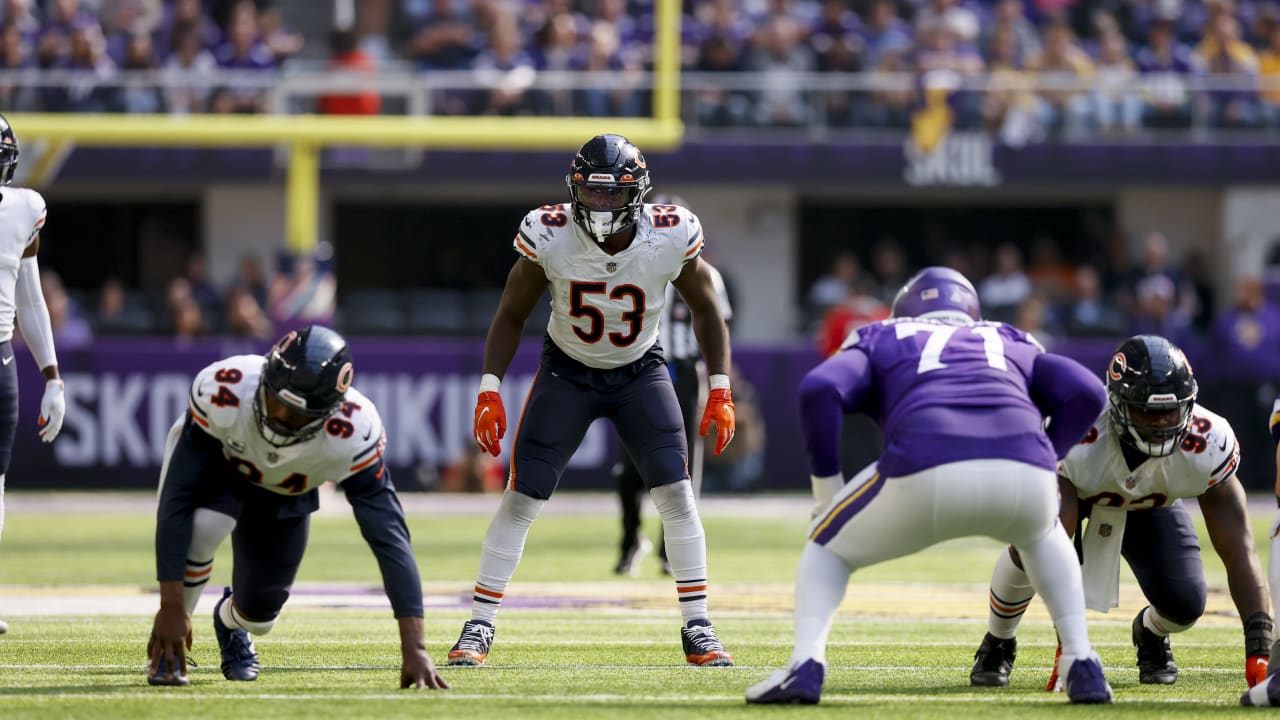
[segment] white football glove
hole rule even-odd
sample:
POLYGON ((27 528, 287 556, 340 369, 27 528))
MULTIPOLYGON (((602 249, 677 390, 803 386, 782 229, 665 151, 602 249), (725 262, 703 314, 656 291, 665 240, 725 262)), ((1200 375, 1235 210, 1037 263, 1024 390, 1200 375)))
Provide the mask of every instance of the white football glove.
POLYGON ((50 443, 57 437, 62 427, 66 409, 64 394, 64 382, 60 379, 49 379, 47 383, 41 402, 40 415, 38 421, 40 427, 39 436, 43 442, 50 443))

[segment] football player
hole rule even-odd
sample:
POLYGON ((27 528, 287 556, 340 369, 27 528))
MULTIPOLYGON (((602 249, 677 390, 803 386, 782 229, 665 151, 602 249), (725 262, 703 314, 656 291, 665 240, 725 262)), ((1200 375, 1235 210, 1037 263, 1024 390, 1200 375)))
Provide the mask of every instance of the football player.
MULTIPOLYGON (((665 289, 665 310, 660 323, 659 343, 671 374, 674 388, 683 418, 689 455, 689 473, 695 498, 700 497, 705 451, 704 443, 696 433, 698 426, 698 414, 706 400, 708 391, 705 365, 698 347, 689 307, 669 283, 665 289)), ((642 494, 646 488, 637 465, 630 455, 624 453, 615 469, 621 511, 622 533, 619 559, 615 566, 615 574, 636 576, 640 562, 652 548, 652 543, 640 535, 642 494)), ((728 294, 720 272, 704 260, 704 264, 711 275, 725 322, 731 321, 732 312, 728 294)), ((653 196, 653 206, 687 207, 687 203, 677 196, 653 196)), ((663 574, 671 574, 664 546, 659 553, 663 574)))
MULTIPOLYGON (((1245 678, 1251 688, 1265 677, 1273 638, 1267 591, 1255 551, 1243 487, 1236 478, 1240 450, 1229 422, 1196 403, 1198 386, 1182 350, 1161 336, 1140 335, 1121 342, 1105 370, 1108 407, 1058 467, 1062 526, 1081 548, 1086 606, 1105 613, 1118 604, 1119 562, 1126 560, 1149 604, 1134 616, 1131 632, 1141 684, 1173 684, 1179 675, 1168 636, 1189 629, 1205 611, 1206 587, 1196 531, 1181 498, 1197 498, 1211 540, 1226 568, 1231 595, 1244 625, 1245 678)), ((1024 549, 1012 548, 998 557, 990 585, 988 631, 976 653, 970 679, 974 686, 1007 686, 1016 651, 1016 629, 1039 585, 1023 571, 1024 549)))
MULTIPOLYGON (((65 412, 63 382, 60 378, 49 313, 41 286, 37 255, 40 245, 40 232, 46 221, 46 205, 41 195, 33 190, 11 186, 19 156, 19 146, 15 133, 5 118, 0 116, 0 189, 0 534, 4 523, 4 485, 18 425, 18 387, 17 370, 11 341, 16 321, 30 352, 46 381, 38 418, 39 436, 46 443, 52 442, 60 432, 65 412)), ((8 631, 8 625, 0 620, 0 635, 8 631)))
POLYGON ((1031 336, 1003 323, 982 322, 977 292, 962 274, 944 267, 930 267, 911 277, 894 298, 891 319, 853 331, 839 352, 806 375, 799 389, 802 426, 815 485, 841 487, 829 507, 814 521, 798 567, 795 596, 795 645, 788 665, 746 691, 747 703, 818 703, 825 674, 825 649, 832 621, 853 570, 920 551, 943 540, 970 535, 990 536, 1013 543, 1027 556, 1029 570, 1045 595, 1062 637, 1065 688, 1071 703, 1109 703, 1113 695, 1088 637, 1079 571, 1070 542, 1057 528, 1057 487, 1052 469, 1084 433, 1106 401, 1101 383, 1076 361, 1046 352, 1031 336), (839 445, 843 415, 855 412, 873 413, 884 431, 885 449, 878 460, 844 485, 824 480, 840 476, 839 445))
POLYGON ((376 557, 399 629, 402 655, 400 687, 447 688, 425 649, 422 587, 403 512, 383 460, 385 434, 375 406, 352 385, 354 371, 351 352, 342 336, 322 326, 309 326, 286 334, 267 355, 236 355, 210 365, 198 374, 190 390, 188 413, 169 431, 162 470, 155 545, 161 603, 147 647, 150 685, 188 685, 186 651, 192 644, 191 615, 210 576, 217 547, 231 534, 233 553, 232 584, 213 608, 213 627, 221 652, 223 674, 228 680, 253 681, 259 674, 258 656, 251 637, 270 632, 288 596, 306 547, 310 514, 319 508, 317 488, 328 480, 342 485, 363 535, 376 557))
MULTIPOLYGON (((1269 668, 1265 680, 1255 685, 1240 698, 1241 705, 1250 706, 1280 706, 1280 680, 1276 680, 1280 672, 1280 664, 1269 668)), ((1280 602, 1280 510, 1278 509, 1272 524, 1270 531, 1270 550, 1267 574, 1272 604, 1273 616, 1280 611, 1275 605, 1280 602)), ((1276 443, 1276 459, 1280 463, 1280 397, 1276 397, 1269 423, 1273 441, 1276 443)), ((1277 506, 1280 508, 1280 464, 1278 466, 1275 487, 1277 506)), ((1276 638, 1271 647, 1270 657, 1274 657, 1280 649, 1280 638, 1276 638)))
POLYGON ((734 435, 734 413, 730 387, 728 334, 709 269, 700 258, 705 238, 698 218, 684 207, 643 203, 651 184, 648 167, 640 151, 623 136, 610 134, 595 136, 580 148, 566 177, 571 202, 540 207, 525 216, 513 241, 517 256, 488 334, 474 422, 475 441, 496 457, 508 423, 499 384, 511 361, 527 318, 545 291, 550 290, 552 310, 539 368, 516 429, 507 488, 486 533, 473 599, 472 614, 448 656, 449 665, 482 665, 490 651, 496 615, 521 556, 530 526, 553 491, 592 421, 602 417, 612 420, 627 451, 636 461, 663 523, 667 552, 683 622, 681 636, 686 663, 703 666, 725 666, 733 664, 708 618, 705 538, 689 477, 683 420, 657 337, 668 283, 672 283, 690 309, 693 328, 708 368, 710 391, 700 425, 701 435, 717 425, 716 453, 722 452, 734 435))

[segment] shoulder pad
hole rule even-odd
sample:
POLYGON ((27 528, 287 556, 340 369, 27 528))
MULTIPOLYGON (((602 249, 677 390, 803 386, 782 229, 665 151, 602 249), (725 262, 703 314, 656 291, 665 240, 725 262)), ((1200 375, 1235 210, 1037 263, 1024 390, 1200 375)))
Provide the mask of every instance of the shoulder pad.
POLYGON ((1191 426, 1186 439, 1181 446, 1182 452, 1187 455, 1197 469, 1206 479, 1206 489, 1214 487, 1234 477, 1238 469, 1240 456, 1240 448, 1233 429, 1226 419, 1197 404, 1193 407, 1191 426))
POLYGON ((35 236, 43 227, 46 221, 47 211, 45 200, 39 192, 26 188, 9 188, 7 192, 15 192, 20 196, 22 204, 28 209, 30 221, 28 246, 35 236))
POLYGON ((352 387, 347 392, 347 400, 334 418, 350 423, 352 430, 350 437, 342 432, 331 434, 336 454, 340 455, 343 465, 339 477, 343 479, 368 468, 375 467, 382 458, 386 443, 386 434, 379 414, 372 401, 352 387))
POLYGON ((523 219, 513 240, 513 246, 517 253, 534 262, 541 262, 542 256, 554 238, 556 232, 568 227, 571 221, 569 203, 543 205, 527 213, 523 219))
POLYGON ((1001 334, 1013 341, 1032 345, 1040 354, 1046 351, 1043 345, 1030 333, 1022 330, 1010 324, 1001 322, 991 322, 983 321, 981 324, 997 326, 1001 334))
POLYGON ((230 357, 207 366, 198 373, 192 384, 189 394, 189 406, 193 421, 207 430, 228 426, 233 423, 239 407, 245 403, 252 403, 257 389, 264 358, 259 355, 243 355, 230 357))

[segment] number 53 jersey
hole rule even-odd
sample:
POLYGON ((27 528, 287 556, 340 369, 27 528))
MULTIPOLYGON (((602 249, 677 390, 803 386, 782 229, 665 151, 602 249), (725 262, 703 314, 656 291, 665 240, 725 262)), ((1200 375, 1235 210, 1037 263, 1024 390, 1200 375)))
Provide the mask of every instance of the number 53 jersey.
POLYGON ((1074 447, 1060 464, 1058 473, 1076 487, 1079 498, 1102 506, 1138 510, 1167 505, 1179 498, 1196 497, 1233 477, 1238 469, 1240 452, 1235 435, 1227 420, 1198 404, 1193 407, 1190 429, 1177 449, 1168 456, 1148 458, 1132 471, 1128 468, 1120 445, 1121 439, 1105 411, 1078 445, 1074 447))
POLYGON ((277 494, 292 495, 304 493, 327 481, 339 482, 367 468, 380 466, 386 436, 380 418, 372 402, 353 387, 347 389, 345 401, 337 412, 324 421, 318 431, 306 440, 282 447, 276 447, 265 440, 258 427, 254 404, 265 359, 262 355, 231 356, 204 368, 192 383, 189 400, 192 421, 203 430, 220 441, 227 461, 249 482, 277 494))
POLYGON ((570 203, 540 207, 525 216, 512 244, 520 256, 541 266, 549 281, 552 310, 547 332, 558 347, 573 359, 592 368, 613 369, 640 359, 657 341, 667 284, 679 275, 685 263, 699 256, 703 249, 703 232, 697 217, 683 206, 644 204, 637 218, 635 239, 627 249, 610 256, 572 221, 570 203))

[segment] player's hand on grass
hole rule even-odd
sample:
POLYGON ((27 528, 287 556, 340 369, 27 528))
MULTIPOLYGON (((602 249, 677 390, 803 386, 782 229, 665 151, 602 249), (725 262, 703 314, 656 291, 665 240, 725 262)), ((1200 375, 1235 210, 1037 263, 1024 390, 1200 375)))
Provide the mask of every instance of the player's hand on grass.
POLYGON ((427 654, 424 648, 419 647, 404 650, 400 684, 400 688, 425 689, 446 689, 450 687, 440 675, 431 659, 427 654))
POLYGON ((168 669, 167 679, 176 679, 175 672, 181 677, 188 675, 186 653, 192 647, 192 627, 191 618, 182 607, 162 605, 155 618, 151 635, 147 644, 147 652, 149 660, 149 674, 154 675, 163 661, 168 669))

